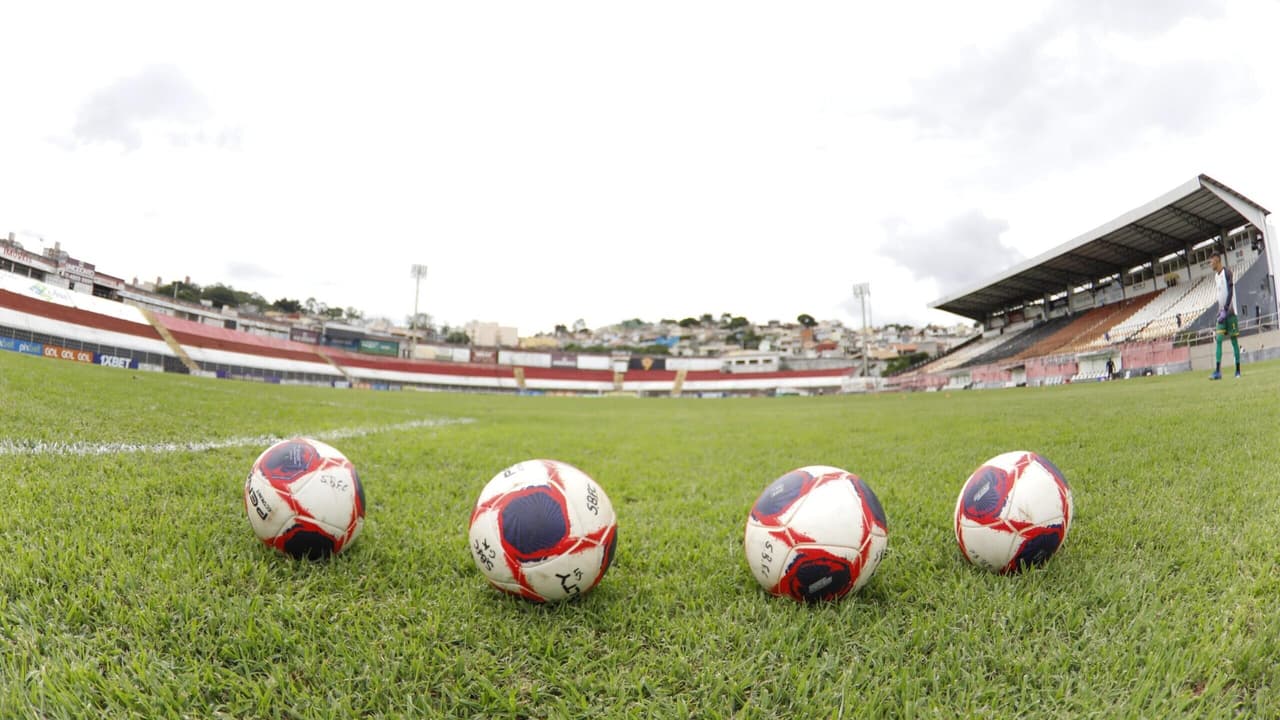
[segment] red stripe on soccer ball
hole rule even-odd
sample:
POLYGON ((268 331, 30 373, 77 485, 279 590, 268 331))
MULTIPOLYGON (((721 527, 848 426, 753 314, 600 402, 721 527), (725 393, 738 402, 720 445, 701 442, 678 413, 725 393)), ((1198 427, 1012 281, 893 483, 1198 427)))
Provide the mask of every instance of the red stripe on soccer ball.
POLYGON ((595 578, 588 586, 584 592, 592 590, 603 578, 612 562, 610 555, 611 542, 617 530, 616 525, 611 525, 606 528, 597 540, 599 546, 603 548, 603 553, 600 565, 597 569, 595 578))
POLYGON ((1015 462, 1010 474, 1010 487, 1012 487, 1032 463, 1037 459, 1035 453, 1025 453, 1015 462))
POLYGON ((566 490, 565 484, 559 473, 559 464, 553 461, 545 460, 542 463, 547 477, 551 484, 563 492, 566 490))
POLYGON ((807 534, 799 532, 789 527, 778 530, 770 531, 769 535, 782 542, 788 547, 793 547, 802 543, 814 543, 815 539, 807 534))
POLYGON ((486 512, 493 509, 504 496, 503 493, 490 498, 476 505, 472 512, 469 527, 474 525, 477 517, 486 512))

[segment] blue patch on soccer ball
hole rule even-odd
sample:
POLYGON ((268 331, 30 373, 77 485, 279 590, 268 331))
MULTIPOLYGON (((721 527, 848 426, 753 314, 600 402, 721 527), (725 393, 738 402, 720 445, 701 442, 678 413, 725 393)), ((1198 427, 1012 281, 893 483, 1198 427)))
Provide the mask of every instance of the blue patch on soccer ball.
POLYGON ((300 530, 287 537, 283 545, 284 551, 290 556, 296 559, 304 559, 315 561, 326 559, 333 553, 334 539, 325 534, 317 531, 300 530))
POLYGON ((764 490, 752 508, 751 516, 758 521, 776 517, 785 511, 801 494, 812 477, 809 473, 797 470, 789 473, 777 479, 764 490))
POLYGON ((1047 532, 1031 538, 1024 542, 1015 556, 1013 566, 1015 570, 1027 566, 1035 566, 1044 564, 1056 552, 1061 542, 1061 536, 1055 532, 1047 532))
POLYGON ((996 519, 1006 502, 1009 488, 1008 476, 1002 469, 984 465, 968 481, 963 492, 963 503, 964 514, 971 519, 987 521, 996 519))
POLYGON ((538 489, 510 498, 501 509, 500 524, 503 542, 515 551, 518 558, 523 561, 542 559, 544 553, 560 544, 568 534, 568 520, 561 503, 545 488, 538 489))
POLYGON ((881 504, 878 498, 868 485, 861 478, 857 478, 854 482, 855 486, 869 508, 878 524, 887 529, 887 521, 885 513, 881 504))
POLYGON ((291 482, 310 470, 318 458, 318 454, 313 446, 303 441, 295 440, 279 444, 269 450, 261 464, 263 474, 270 480, 278 482, 291 482))
POLYGON ((788 573, 788 578, 784 581, 793 597, 808 602, 837 599, 843 596, 851 585, 852 580, 851 569, 847 563, 824 553, 815 553, 810 557, 802 554, 788 573))
POLYGON ((365 501, 365 495, 363 485, 357 472, 352 467, 351 475, 353 480, 358 502, 358 506, 363 513, 366 506, 365 501))
POLYGON ((1056 465, 1046 458, 1038 454, 1033 454, 1037 461, 1051 471, 1051 472, 1067 489, 1071 488, 1065 476, 1056 465))
POLYGON ((616 528, 610 535, 601 565, 600 573, 601 577, 609 568, 613 560, 616 548, 617 538, 616 528))

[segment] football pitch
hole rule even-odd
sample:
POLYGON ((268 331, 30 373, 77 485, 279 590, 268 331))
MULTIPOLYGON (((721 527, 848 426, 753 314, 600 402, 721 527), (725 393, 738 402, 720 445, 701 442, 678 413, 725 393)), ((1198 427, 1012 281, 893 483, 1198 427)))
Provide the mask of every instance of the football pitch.
POLYGON ((266 385, 111 369, 0 352, 0 718, 341 718, 390 717, 635 718, 1280 717, 1280 362, 1246 366, 1244 379, 1210 383, 1202 373, 1033 389, 803 398, 687 399, 572 398, 357 391, 266 385), (530 457, 558 459, 583 469, 604 487, 618 515, 617 558, 597 589, 577 601, 541 607, 488 587, 467 550, 467 523, 476 495, 495 472, 530 457), (869 585, 839 603, 804 605, 768 595, 752 578, 741 547, 747 511, 766 484, 793 468, 831 464, 859 474, 877 494, 888 518, 888 551, 869 585), (315 436, 344 451, 362 475, 368 508, 364 532, 346 554, 319 564, 276 556, 253 536, 241 493, 250 464, 275 437, 315 436), (1033 450, 1053 460, 1073 486, 1076 513, 1066 543, 1046 566, 1007 578, 980 571, 961 560, 952 528, 957 493, 982 461, 1009 450, 1033 450))

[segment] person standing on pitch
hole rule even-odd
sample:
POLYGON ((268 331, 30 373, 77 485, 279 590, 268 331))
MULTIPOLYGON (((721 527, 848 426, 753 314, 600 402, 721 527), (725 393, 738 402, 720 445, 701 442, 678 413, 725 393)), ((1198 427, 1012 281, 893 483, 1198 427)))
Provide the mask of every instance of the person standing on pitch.
POLYGON ((1210 377, 1211 380, 1221 380, 1222 343, 1225 337, 1230 337, 1235 363, 1235 377, 1240 378, 1240 353, 1238 339, 1239 327, 1234 290, 1234 276, 1224 265, 1221 251, 1215 250, 1211 258, 1211 265, 1214 271, 1219 309, 1215 333, 1216 348, 1215 353, 1215 370, 1210 377))

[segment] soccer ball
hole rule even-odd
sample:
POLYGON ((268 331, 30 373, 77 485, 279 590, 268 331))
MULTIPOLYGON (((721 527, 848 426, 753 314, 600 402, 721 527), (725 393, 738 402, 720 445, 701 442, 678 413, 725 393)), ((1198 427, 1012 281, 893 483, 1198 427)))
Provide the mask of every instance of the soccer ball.
POLYGON ((1018 451, 1005 453, 992 458, 975 470, 961 490, 955 509, 955 533, 963 556, 975 565, 1000 574, 1016 572, 1026 566, 1043 564, 1054 554, 1066 539, 1073 513, 1073 503, 1071 490, 1062 472, 1046 458, 1031 452, 1018 451))
POLYGON ((753 505, 746 523, 744 546, 746 557, 755 578, 770 593, 800 601, 838 600, 865 585, 876 571, 887 546, 887 523, 883 509, 871 488, 856 475, 831 466, 806 466, 783 475, 767 487, 753 505))
POLYGON ((326 444, 309 438, 298 437, 276 443, 263 452, 254 463, 245 484, 244 493, 246 512, 254 532, 264 543, 282 553, 296 558, 321 559, 341 553, 357 538, 363 526, 365 503, 362 484, 353 465, 341 452, 326 444))
POLYGON ((600 582, 613 560, 618 526, 612 505, 601 487, 585 473, 563 462, 539 459, 522 462, 505 469, 483 487, 470 518, 469 543, 475 564, 496 589, 536 602, 560 601, 585 594, 600 582))

